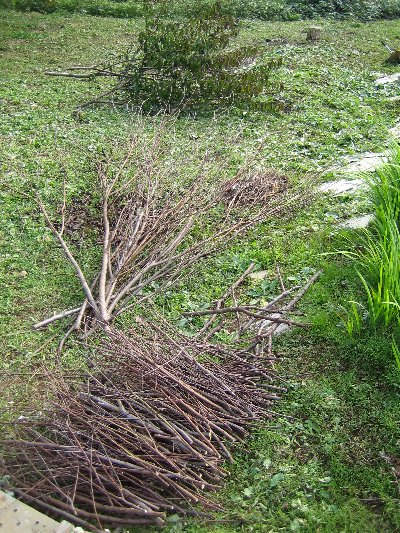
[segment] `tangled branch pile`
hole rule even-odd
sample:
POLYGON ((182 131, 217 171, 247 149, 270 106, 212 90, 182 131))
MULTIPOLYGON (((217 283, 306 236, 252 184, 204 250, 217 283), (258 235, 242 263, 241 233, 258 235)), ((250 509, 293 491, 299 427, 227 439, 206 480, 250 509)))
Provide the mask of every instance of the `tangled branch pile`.
POLYGON ((228 348, 190 339, 181 335, 164 321, 160 325, 141 319, 129 337, 112 329, 98 349, 99 364, 85 384, 72 389, 60 381, 54 383, 56 402, 46 417, 18 424, 18 439, 7 442, 6 472, 10 477, 10 488, 25 500, 94 531, 101 530, 107 525, 162 524, 168 511, 201 515, 198 503, 204 509, 218 508, 203 492, 217 489, 225 475, 220 462, 231 457, 228 446, 242 441, 252 423, 264 417, 272 416, 271 406, 281 389, 272 385, 273 371, 262 359, 244 358, 228 348))
POLYGON ((230 42, 238 33, 238 20, 223 11, 219 3, 201 2, 191 17, 176 22, 164 17, 162 11, 170 5, 156 0, 145 0, 145 29, 139 33, 138 43, 119 56, 102 64, 85 67, 72 67, 63 71, 47 72, 48 75, 88 79, 99 77, 111 78, 115 82, 110 91, 99 98, 85 104, 85 106, 95 103, 111 103, 115 105, 132 105, 147 113, 162 110, 169 112, 175 111, 183 106, 190 107, 195 104, 210 103, 231 103, 249 100, 265 91, 269 84, 269 78, 272 70, 277 68, 281 63, 280 59, 266 59, 261 57, 265 49, 259 45, 229 49, 230 42))
POLYGON ((288 184, 288 180, 286 176, 272 169, 268 169, 264 171, 255 172, 245 177, 245 179, 232 179, 223 184, 222 193, 222 197, 224 201, 228 206, 243 207, 247 207, 253 205, 266 205, 274 196, 287 190, 288 184))
MULTIPOLYGON (((65 237, 65 196, 61 222, 56 226, 39 197, 38 202, 48 224, 63 250, 66 257, 75 270, 84 294, 84 299, 77 307, 64 311, 38 323, 33 328, 39 329, 67 316, 75 316, 73 322, 60 345, 59 352, 66 338, 74 331, 80 331, 84 338, 100 327, 106 330, 116 317, 138 303, 148 300, 178 279, 201 259, 226 245, 231 239, 278 212, 284 207, 298 203, 304 195, 303 191, 275 198, 275 202, 265 203, 237 211, 223 207, 221 183, 224 179, 226 160, 215 165, 209 155, 194 169, 188 162, 184 177, 176 175, 176 167, 167 165, 164 158, 164 145, 159 131, 151 141, 142 139, 139 133, 133 140, 125 158, 117 170, 113 170, 111 161, 98 162, 97 170, 101 193, 102 254, 97 271, 91 280, 87 278, 65 237)), ((253 172, 251 163, 246 167, 240 168, 233 179, 238 183, 253 172)))

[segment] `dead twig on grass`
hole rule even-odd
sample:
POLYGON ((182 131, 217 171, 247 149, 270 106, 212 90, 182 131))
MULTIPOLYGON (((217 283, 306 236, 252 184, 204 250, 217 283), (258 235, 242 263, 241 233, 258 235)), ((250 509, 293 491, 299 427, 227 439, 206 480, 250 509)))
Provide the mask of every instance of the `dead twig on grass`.
POLYGON ((238 305, 238 301, 234 291, 240 287, 254 268, 253 262, 249 267, 217 301, 213 303, 213 308, 181 313, 185 317, 192 317, 211 316, 199 331, 195 337, 209 339, 222 328, 224 315, 236 315, 236 336, 238 340, 256 324, 259 324, 258 330, 251 343, 244 351, 249 352, 256 350, 256 354, 260 355, 260 346, 263 353, 264 340, 268 341, 268 356, 272 356, 272 336, 281 324, 292 327, 307 327, 308 324, 301 323, 286 317, 287 314, 293 312, 296 305, 321 274, 321 271, 313 275, 303 287, 296 285, 290 289, 286 289, 279 265, 276 270, 278 281, 282 292, 263 306, 248 305, 246 304, 238 305), (243 324, 238 320, 239 315, 249 316, 250 320, 243 324), (285 304, 285 301, 294 291, 298 291, 293 299, 285 304), (217 317, 221 317, 220 321, 214 328, 210 329, 217 317), (234 306, 226 306, 227 301, 231 296, 234 306))

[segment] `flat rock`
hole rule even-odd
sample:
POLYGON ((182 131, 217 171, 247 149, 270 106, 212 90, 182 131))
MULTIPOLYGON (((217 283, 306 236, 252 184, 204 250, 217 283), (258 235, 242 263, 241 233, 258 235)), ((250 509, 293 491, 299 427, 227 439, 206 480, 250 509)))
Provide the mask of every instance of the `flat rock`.
MULTIPOLYGON (((291 326, 287 324, 279 324, 273 334, 273 336, 277 336, 282 334, 286 332, 291 329, 291 326)), ((268 328, 274 324, 274 322, 269 320, 263 320, 261 323, 264 330, 268 329, 268 328)), ((273 318, 281 318, 282 315, 278 313, 274 313, 270 315, 273 318)))
POLYGON ((82 528, 74 526, 66 521, 60 523, 36 510, 7 493, 0 491, 0 532, 11 533, 85 533, 82 528))
POLYGON ((400 122, 399 122, 392 128, 389 131, 391 135, 398 139, 400 138, 400 122))
POLYGON ((352 229, 361 229, 366 228, 373 219, 373 215, 371 214, 366 214, 368 215, 364 215, 356 217, 351 218, 342 223, 341 225, 343 228, 352 229))
POLYGON ((249 278, 257 281, 262 280, 266 278, 268 274, 268 272, 267 270, 263 270, 263 271, 254 272, 249 274, 248 276, 249 278))
POLYGON ((376 85, 383 85, 388 84, 395 83, 399 81, 400 83, 400 71, 399 73, 395 73, 391 75, 384 76, 377 79, 375 82, 376 85))
POLYGON ((327 182, 323 184, 319 187, 319 191, 326 193, 332 194, 338 196, 353 194, 358 191, 366 188, 366 184, 365 180, 361 179, 351 179, 353 180, 345 179, 340 180, 327 182))
POLYGON ((278 336, 286 332, 292 328, 289 325, 285 324, 279 324, 279 325, 275 331, 273 335, 276 336, 278 336))
POLYGON ((343 160, 348 163, 345 169, 348 173, 363 172, 371 172, 373 171, 384 163, 387 162, 387 158, 384 154, 380 153, 367 152, 358 157, 348 157, 343 160))

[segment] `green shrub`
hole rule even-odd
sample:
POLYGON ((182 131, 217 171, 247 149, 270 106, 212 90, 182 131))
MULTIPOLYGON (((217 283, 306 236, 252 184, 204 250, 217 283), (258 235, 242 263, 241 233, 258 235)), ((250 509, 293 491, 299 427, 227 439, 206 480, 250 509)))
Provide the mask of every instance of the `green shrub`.
MULTIPOLYGON (((237 17, 267 20, 297 20, 301 18, 330 17, 353 17, 365 20, 383 18, 392 18, 400 16, 400 0, 222 0, 224 10, 237 17)), ((59 10, 86 13, 92 15, 125 18, 144 16, 143 4, 142 0, 4 0, 0 0, 0 7, 12 7, 22 10, 34 10, 44 12, 59 10)), ((198 3, 194 0, 177 0, 173 2, 165 3, 168 16, 180 16, 189 17, 195 15, 198 10, 198 3)))
POLYGON ((118 18, 134 18, 143 15, 143 8, 140 1, 134 2, 128 0, 124 1, 100 0, 102 1, 90 0, 55 0, 59 10, 64 10, 70 12, 78 12, 90 15, 99 16, 106 16, 118 18))
MULTIPOLYGON (((179 110, 183 107, 187 109, 206 103, 228 104, 251 101, 253 97, 263 94, 268 84, 271 70, 280 65, 281 60, 262 59, 263 46, 250 46, 233 49, 229 47, 232 38, 238 35, 238 20, 221 7, 219 3, 206 2, 197 7, 197 14, 187 19, 172 20, 168 19, 156 0, 148 0, 145 5, 146 9, 145 29, 140 32, 137 44, 125 51, 111 65, 109 60, 91 70, 85 69, 85 77, 112 76, 116 83, 111 93, 112 101, 122 104, 130 104, 147 113, 162 110, 168 112, 179 110)), ((257 103, 261 106, 271 108, 271 102, 267 97, 257 103)))
MULTIPOLYGON (((299 14, 294 11, 288 4, 286 0, 224 0, 221 5, 225 11, 238 18, 244 18, 266 20, 295 20, 299 18, 299 14)), ((192 15, 196 13, 198 6, 193 0, 181 0, 175 10, 182 15, 192 15)))
POLYGON ((15 0, 15 8, 22 11, 35 11, 45 13, 50 13, 56 11, 58 2, 55 0, 15 0))
POLYGON ((381 3, 380 12, 379 16, 381 17, 379 18, 395 18, 400 16, 400 1, 398 0, 383 0, 381 3))
POLYGON ((400 16, 400 2, 397 0, 289 0, 289 3, 293 10, 305 18, 324 17, 352 17, 367 20, 400 16))
POLYGON ((273 0, 268 2, 257 0, 234 0, 232 3, 235 14, 239 17, 246 18, 250 18, 266 20, 295 20, 300 18, 299 14, 294 11, 287 3, 286 1, 280 0, 273 0))

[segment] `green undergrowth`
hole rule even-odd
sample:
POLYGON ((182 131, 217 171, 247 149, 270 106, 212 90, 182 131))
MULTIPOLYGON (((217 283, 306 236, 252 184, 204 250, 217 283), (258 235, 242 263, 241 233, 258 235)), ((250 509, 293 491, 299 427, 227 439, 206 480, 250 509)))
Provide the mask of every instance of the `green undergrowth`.
MULTIPOLYGON (((231 13, 242 18, 278 21, 287 21, 318 17, 335 18, 347 18, 352 17, 364 20, 394 18, 400 16, 400 8, 398 0, 317 0, 313 2, 306 0, 223 0, 219 2, 231 13)), ((138 0, 0 0, 0 6, 11 8, 23 11, 34 11, 48 13, 59 11, 74 12, 98 16, 125 18, 133 18, 143 16, 144 12, 143 1, 138 0)), ((197 3, 192 0, 176 0, 169 3, 168 12, 174 16, 184 16, 191 15, 197 10, 197 3)))
POLYGON ((321 279, 306 296, 300 307, 314 326, 310 329, 279 337, 276 341, 276 349, 282 358, 277 368, 282 384, 288 391, 273 408, 280 414, 269 422, 258 426, 244 446, 236 451, 234 465, 228 466, 229 476, 225 487, 216 498, 224 506, 224 512, 214 517, 210 522, 190 520, 172 516, 166 531, 192 533, 275 532, 283 531, 373 533, 398 531, 400 524, 398 481, 398 454, 400 439, 400 383, 394 367, 388 372, 387 360, 391 358, 391 341, 371 330, 355 340, 348 336, 340 316, 341 310, 352 293, 360 289, 352 264, 341 262, 319 264, 325 270, 321 279))
POLYGON ((364 290, 363 300, 352 300, 346 323, 346 327, 350 335, 357 335, 364 329, 366 324, 373 326, 379 331, 393 338, 393 351, 400 369, 399 351, 397 346, 399 334, 400 314, 400 287, 399 283, 400 273, 400 235, 399 230, 400 216, 400 148, 396 145, 389 154, 388 162, 377 169, 373 176, 369 178, 372 214, 373 218, 368 227, 349 240, 353 246, 350 250, 343 252, 346 256, 352 258, 364 290))
MULTIPOLYGON (((237 450, 228 483, 218 496, 225 507, 224 522, 186 523, 172 516, 169 531, 228 533, 239 531, 379 532, 399 530, 398 494, 390 459, 398 453, 399 390, 395 368, 387 365, 392 343, 370 328, 361 338, 349 339, 341 318, 348 301, 363 292, 353 266, 344 258, 330 265, 323 253, 340 249, 337 241, 338 223, 367 209, 367 201, 318 196, 312 203, 276 217, 251 232, 246 238, 198 265, 195 271, 156 303, 168 317, 190 333, 195 324, 181 321, 181 311, 206 305, 221 294, 252 261, 272 280, 277 262, 289 284, 304 280, 321 267, 325 273, 299 306, 313 327, 278 338, 276 349, 283 357, 277 370, 289 392, 275 409, 293 418, 279 417, 257 428, 245 449, 237 450)), ((44 69, 99 62, 108 52, 123 50, 143 26, 141 20, 85 17, 80 15, 21 13, 0 9, 0 110, 2 117, 0 124, 0 280, 0 371, 3 378, 0 406, 0 418, 9 420, 46 392, 46 380, 34 373, 55 366, 54 351, 65 324, 58 324, 42 332, 32 332, 31 323, 76 304, 81 298, 80 287, 32 200, 32 191, 39 191, 53 216, 58 216, 64 175, 67 183, 67 197, 82 225, 72 239, 72 247, 88 275, 93 271, 100 250, 83 244, 97 242, 91 220, 96 211, 94 160, 114 145, 115 156, 122 155, 127 141, 144 121, 148 135, 158 127, 161 118, 137 118, 125 109, 97 106, 74 117, 73 111, 81 102, 97 96, 102 87, 97 81, 88 83, 44 76, 44 69)), ((185 161, 195 148, 201 153, 211 146, 235 169, 256 150, 262 168, 272 167, 288 175, 291 184, 301 184, 306 178, 314 184, 336 178, 344 166, 343 157, 369 151, 382 151, 389 143, 388 133, 400 111, 397 86, 375 86, 374 81, 380 74, 396 72, 396 68, 382 65, 387 53, 379 41, 396 42, 399 32, 397 21, 357 22, 322 21, 323 38, 317 45, 305 43, 306 21, 283 23, 245 22, 237 41, 242 45, 268 40, 271 54, 282 56, 283 66, 274 76, 282 86, 279 111, 272 113, 234 108, 182 117, 166 127, 170 160, 185 161)), ((72 339, 62 357, 62 369, 69 372, 84 367, 84 348, 72 339)), ((131 317, 125 315, 120 324, 128 329, 131 317)), ((266 286, 252 287, 262 297, 266 286)))

